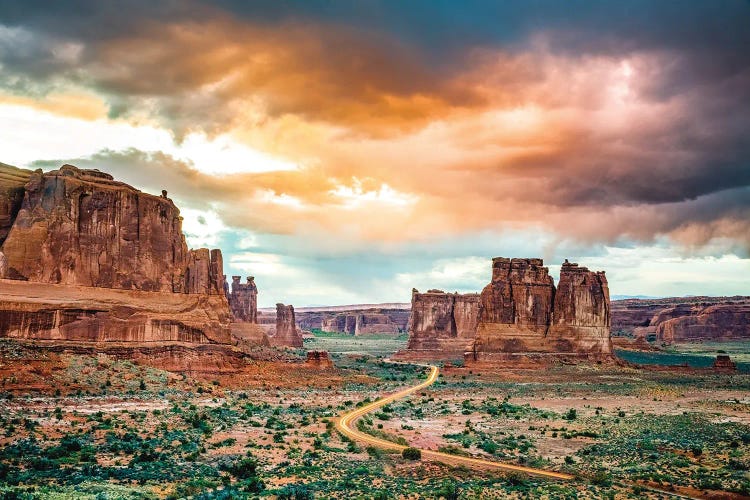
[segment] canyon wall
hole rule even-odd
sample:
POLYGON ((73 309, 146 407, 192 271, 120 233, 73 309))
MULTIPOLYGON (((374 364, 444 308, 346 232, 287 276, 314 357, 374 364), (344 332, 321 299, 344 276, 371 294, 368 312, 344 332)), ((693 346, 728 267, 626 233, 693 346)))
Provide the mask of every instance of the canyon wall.
POLYGON ((409 317, 409 309, 403 309, 383 307, 368 307, 358 308, 354 306, 333 306, 329 308, 322 307, 297 309, 295 312, 298 324, 303 330, 312 330, 319 329, 326 332, 343 333, 353 335, 384 334, 397 334, 406 331, 409 317))
POLYGON ((0 165, 0 269, 0 336, 48 342, 83 342, 229 344, 231 340, 229 328, 230 314, 224 290, 223 262, 220 250, 188 249, 182 232, 180 212, 164 191, 160 197, 143 193, 97 170, 84 170, 68 165, 46 173, 0 165))
POLYGON ((619 343, 627 347, 629 341, 642 343, 646 341, 669 343, 691 341, 726 341, 750 339, 750 297, 741 296, 729 297, 679 297, 652 299, 629 299, 612 302, 612 331, 619 343))

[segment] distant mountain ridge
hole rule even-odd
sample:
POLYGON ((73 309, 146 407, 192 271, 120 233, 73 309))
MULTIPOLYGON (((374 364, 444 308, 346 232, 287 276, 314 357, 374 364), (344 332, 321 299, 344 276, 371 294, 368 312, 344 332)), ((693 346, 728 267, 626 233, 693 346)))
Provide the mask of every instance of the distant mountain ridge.
MULTIPOLYGON (((342 305, 320 306, 295 307, 295 312, 331 312, 354 311, 359 311, 375 309, 410 309, 411 305, 410 303, 379 303, 377 304, 362 304, 342 305)), ((259 311, 266 312, 275 312, 276 308, 274 307, 264 307, 259 309, 259 311)))

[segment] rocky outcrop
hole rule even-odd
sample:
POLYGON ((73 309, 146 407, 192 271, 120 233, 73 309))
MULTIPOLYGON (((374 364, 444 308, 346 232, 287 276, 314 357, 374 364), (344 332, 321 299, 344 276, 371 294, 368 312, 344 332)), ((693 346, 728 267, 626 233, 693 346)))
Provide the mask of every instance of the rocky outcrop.
POLYGON ((480 320, 475 341, 467 362, 503 362, 520 353, 533 353, 574 358, 601 359, 608 358, 612 351, 610 332, 610 307, 608 286, 604 272, 594 272, 567 261, 562 265, 559 286, 555 288, 553 281, 541 259, 517 259, 495 258, 493 262, 493 281, 482 291, 480 320))
POLYGON ((548 350, 549 346, 545 340, 552 316, 554 293, 553 280, 541 259, 511 259, 499 257, 492 260, 492 281, 482 290, 480 318, 474 349, 478 352, 519 352, 548 350))
POLYGON ((322 370, 327 369, 332 369, 334 366, 331 360, 327 351, 307 351, 307 355, 306 364, 309 367, 322 370))
POLYGON ((304 346, 301 334, 296 324, 294 309, 292 305, 286 305, 278 303, 276 307, 276 328, 275 333, 271 340, 274 345, 281 346, 296 347, 300 348, 304 346))
POLYGON ((353 335, 382 334, 398 334, 401 330, 399 323, 394 322, 390 315, 376 312, 339 313, 332 317, 325 318, 321 322, 321 330, 326 332, 345 333, 353 335))
POLYGON ((730 372, 736 371, 737 367, 735 363, 731 359, 728 355, 717 355, 715 361, 714 359, 713 368, 715 371, 730 372))
POLYGON ((232 276, 231 291, 228 298, 231 311, 234 321, 253 323, 258 323, 257 312, 257 298, 258 292, 257 287, 252 276, 247 277, 246 285, 240 282, 242 276, 232 276))
POLYGON ((395 359, 439 359, 460 358, 470 347, 475 335, 480 312, 480 294, 468 294, 448 293, 434 289, 422 294, 413 288, 411 314, 408 327, 409 339, 406 350, 396 354, 395 359))
POLYGON ((6 238, 21 207, 24 197, 25 190, 24 186, 28 182, 32 172, 28 170, 21 169, 0 163, 0 245, 1 247, 6 238))
POLYGON ((530 258, 512 259, 499 257, 492 260, 492 280, 479 294, 447 294, 439 290, 431 290, 423 294, 413 290, 408 346, 406 350, 397 354, 398 359, 451 359, 465 352, 465 361, 469 363, 510 363, 518 366, 520 356, 534 355, 534 365, 552 356, 558 359, 608 359, 611 353, 609 290, 604 272, 594 272, 567 261, 562 266, 559 287, 555 287, 553 280, 541 259, 530 258))
POLYGON ((688 314, 676 316, 656 323, 656 338, 666 343, 707 340, 720 341, 750 339, 750 303, 745 304, 721 304, 694 308, 690 310, 688 314))
POLYGON ((653 299, 630 299, 612 302, 612 334, 636 342, 643 343, 647 341, 668 343, 690 341, 717 341, 750 339, 750 297, 737 296, 733 297, 707 297, 702 296, 653 299))
POLYGON ((182 232, 180 212, 164 191, 160 197, 143 193, 97 170, 82 170, 70 165, 45 173, 39 170, 33 172, 0 165, 0 269, 5 279, 0 280, 0 337, 62 342, 118 343, 132 346, 170 343, 193 344, 227 344, 231 342, 229 330, 230 313, 224 290, 223 264, 220 250, 188 249, 182 232))
POLYGON ((551 325, 547 336, 549 341, 553 343, 556 351, 584 353, 609 354, 612 350, 610 331, 610 304, 607 280, 604 272, 593 272, 584 267, 570 263, 566 260, 561 267, 560 278, 554 297, 554 305, 551 325))

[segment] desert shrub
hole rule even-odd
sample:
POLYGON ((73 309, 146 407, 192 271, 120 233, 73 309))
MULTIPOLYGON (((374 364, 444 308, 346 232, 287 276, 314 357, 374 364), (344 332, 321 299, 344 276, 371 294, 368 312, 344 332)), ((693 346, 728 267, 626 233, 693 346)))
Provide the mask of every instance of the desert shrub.
POLYGON ((494 441, 489 440, 485 440, 480 444, 480 448, 484 451, 490 454, 493 454, 497 452, 498 446, 494 441))
POLYGON ((311 500, 315 497, 313 493, 305 484, 294 484, 292 485, 288 485, 277 491, 277 498, 280 500, 311 500))
POLYGON ((598 470, 591 478, 591 483, 598 486, 607 486, 611 485, 611 478, 609 474, 603 470, 598 470))
POLYGON ((256 476, 257 472, 257 463, 255 459, 251 457, 246 457, 222 468, 238 479, 248 479, 256 476))
POLYGON ((443 498, 447 500, 457 500, 459 497, 459 489, 457 484, 455 480, 451 479, 447 479, 442 482, 440 486, 435 492, 436 498, 443 498))
POLYGON ((421 452, 418 448, 408 447, 402 451, 402 457, 408 460, 421 460, 421 452))

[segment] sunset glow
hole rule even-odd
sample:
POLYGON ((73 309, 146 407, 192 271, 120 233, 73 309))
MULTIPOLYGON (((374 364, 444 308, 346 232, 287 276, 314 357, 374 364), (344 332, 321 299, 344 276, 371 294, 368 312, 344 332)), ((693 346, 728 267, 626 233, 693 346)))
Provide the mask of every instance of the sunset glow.
POLYGON ((357 11, 345 7, 335 13, 320 2, 303 2, 293 11, 272 3, 222 2, 222 7, 189 1, 156 5, 138 2, 126 10, 106 3, 75 13, 60 5, 42 9, 0 9, 0 161, 20 167, 54 169, 65 163, 104 170, 144 191, 158 193, 165 188, 182 209, 189 244, 222 247, 229 273, 255 274, 262 306, 284 300, 298 305, 408 300, 411 287, 437 286, 475 292, 486 279, 486 258, 499 254, 582 260, 608 271, 612 294, 746 294, 750 263, 750 61, 747 2, 698 3, 690 10, 678 3, 594 4, 571 16, 561 4, 491 3, 368 3, 357 11), (253 241, 253 259, 241 242, 253 241))

